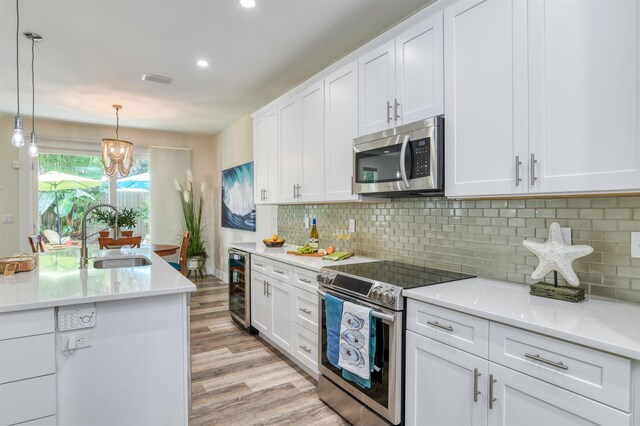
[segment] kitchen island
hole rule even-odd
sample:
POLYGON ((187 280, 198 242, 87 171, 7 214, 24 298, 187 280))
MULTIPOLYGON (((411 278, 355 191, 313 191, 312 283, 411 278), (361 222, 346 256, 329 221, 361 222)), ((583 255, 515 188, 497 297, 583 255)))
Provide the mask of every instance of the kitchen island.
POLYGON ((79 270, 79 250, 69 249, 39 255, 39 266, 33 271, 0 278, 0 424, 12 424, 37 420, 39 424, 104 424, 175 425, 188 423, 190 393, 189 294, 196 287, 161 258, 148 249, 124 249, 92 252, 88 269, 79 270), (150 259, 148 266, 125 266, 117 261, 105 269, 96 269, 96 261, 132 257, 150 259))

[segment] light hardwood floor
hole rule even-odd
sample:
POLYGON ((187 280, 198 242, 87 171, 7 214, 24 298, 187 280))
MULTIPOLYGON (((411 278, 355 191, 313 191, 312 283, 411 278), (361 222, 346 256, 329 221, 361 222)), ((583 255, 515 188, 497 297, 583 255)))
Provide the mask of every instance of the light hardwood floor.
POLYGON ((192 414, 189 425, 348 425, 348 423, 318 399, 313 379, 283 355, 264 341, 240 330, 230 318, 227 308, 227 287, 225 283, 208 275, 204 280, 200 279, 197 284, 198 290, 191 295, 192 402, 192 414))

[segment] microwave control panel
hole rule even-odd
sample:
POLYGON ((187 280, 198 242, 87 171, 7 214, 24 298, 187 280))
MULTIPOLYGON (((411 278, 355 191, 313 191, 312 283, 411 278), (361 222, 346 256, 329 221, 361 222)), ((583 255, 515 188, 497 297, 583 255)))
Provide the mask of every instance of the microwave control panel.
POLYGON ((428 138, 410 142, 413 149, 414 159, 414 163, 413 172, 411 178, 416 178, 425 177, 430 175, 430 140, 428 138))

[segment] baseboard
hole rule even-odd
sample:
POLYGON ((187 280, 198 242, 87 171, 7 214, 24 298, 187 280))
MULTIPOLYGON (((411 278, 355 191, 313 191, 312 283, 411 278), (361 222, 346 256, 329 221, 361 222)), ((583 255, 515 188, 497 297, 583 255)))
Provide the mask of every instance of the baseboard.
POLYGON ((228 283, 228 277, 226 273, 213 267, 207 267, 205 272, 209 275, 212 275, 225 282, 226 283, 228 283))

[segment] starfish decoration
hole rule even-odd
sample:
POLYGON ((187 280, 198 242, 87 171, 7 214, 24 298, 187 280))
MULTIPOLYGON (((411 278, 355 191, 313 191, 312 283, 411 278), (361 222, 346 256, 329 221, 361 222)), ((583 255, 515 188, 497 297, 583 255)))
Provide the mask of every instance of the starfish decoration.
POLYGON ((590 246, 586 245, 579 245, 575 246, 567 244, 563 238, 560 225, 555 221, 549 228, 549 238, 545 243, 541 243, 525 240, 522 244, 539 258, 539 265, 530 276, 534 279, 543 279, 550 271, 558 271, 566 280, 571 286, 579 286, 579 280, 573 269, 572 264, 574 260, 592 253, 594 249, 590 246))

